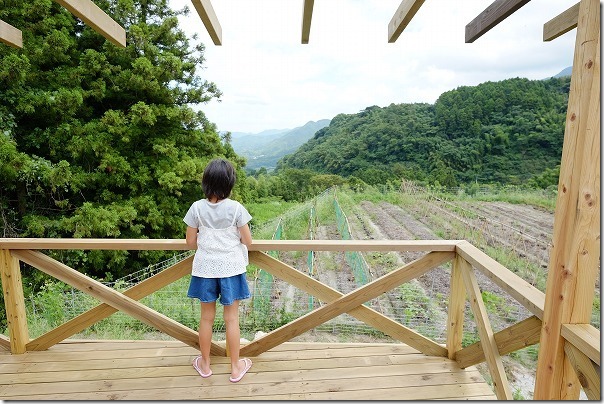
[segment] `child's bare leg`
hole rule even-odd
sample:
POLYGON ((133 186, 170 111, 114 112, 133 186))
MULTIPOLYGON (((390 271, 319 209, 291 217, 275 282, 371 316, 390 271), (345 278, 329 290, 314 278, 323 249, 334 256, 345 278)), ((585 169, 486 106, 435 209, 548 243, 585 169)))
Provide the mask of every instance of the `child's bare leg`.
POLYGON ((231 363, 231 376, 234 377, 238 376, 245 368, 245 364, 239 361, 240 341, 239 314, 238 305, 239 307, 239 301, 235 300, 233 304, 224 307, 224 318, 226 329, 226 342, 228 346, 231 363))
POLYGON ((216 310, 216 302, 206 303, 201 302, 201 317, 199 331, 199 342, 201 354, 201 359, 199 364, 203 372, 207 374, 210 370, 210 351, 212 339, 212 333, 216 310))

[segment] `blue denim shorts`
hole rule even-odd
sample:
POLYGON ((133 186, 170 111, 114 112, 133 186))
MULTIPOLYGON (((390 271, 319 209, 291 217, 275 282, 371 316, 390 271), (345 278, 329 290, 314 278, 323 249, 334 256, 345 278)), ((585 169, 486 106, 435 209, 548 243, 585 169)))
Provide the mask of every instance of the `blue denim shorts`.
POLYGON ((205 303, 215 302, 220 297, 220 303, 224 306, 232 305, 235 300, 241 300, 249 298, 251 296, 246 278, 246 273, 225 278, 204 278, 195 276, 191 276, 190 286, 187 295, 190 298, 196 298, 205 303))

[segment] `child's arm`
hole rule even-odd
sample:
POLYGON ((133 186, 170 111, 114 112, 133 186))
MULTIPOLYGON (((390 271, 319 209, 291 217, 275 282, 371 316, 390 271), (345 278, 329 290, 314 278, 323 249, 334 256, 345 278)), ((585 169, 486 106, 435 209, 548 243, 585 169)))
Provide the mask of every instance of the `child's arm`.
POLYGON ((193 227, 187 226, 186 237, 186 243, 189 248, 193 250, 197 250, 197 237, 198 229, 193 227))
POLYGON ((249 248, 251 246, 252 242, 252 238, 250 229, 248 224, 247 223, 243 226, 238 228, 241 236, 241 242, 249 248))

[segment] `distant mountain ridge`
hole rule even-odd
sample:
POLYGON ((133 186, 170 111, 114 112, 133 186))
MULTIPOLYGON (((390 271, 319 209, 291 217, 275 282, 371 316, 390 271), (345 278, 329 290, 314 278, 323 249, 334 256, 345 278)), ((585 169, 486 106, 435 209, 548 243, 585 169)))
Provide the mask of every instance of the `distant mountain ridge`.
POLYGON ((237 132, 231 133, 232 139, 231 144, 236 153, 247 158, 247 169, 257 169, 264 167, 270 170, 276 167, 276 162, 286 155, 294 152, 303 144, 313 137, 317 131, 329 125, 331 121, 330 119, 324 119, 317 121, 309 121, 305 125, 291 129, 272 129, 263 131, 259 133, 249 133, 237 132))
POLYGON ((550 178, 556 176, 556 166, 560 164, 570 77, 562 77, 545 80, 533 80, 517 78, 462 87, 442 93, 435 103, 393 104, 386 107, 371 106, 355 114, 340 114, 333 117, 329 126, 319 131, 305 144, 278 162, 277 170, 289 168, 310 170, 322 174, 335 174, 346 178, 355 177, 369 184, 382 184, 402 178, 449 186, 472 182, 512 184, 522 184, 530 181, 541 184, 549 184, 550 178))
MULTIPOLYGON (((257 133, 235 132, 231 133, 232 139, 231 143, 236 153, 247 158, 247 169, 258 169, 265 166, 269 171, 277 166, 278 161, 285 156, 295 153, 300 147, 313 138, 316 132, 329 126, 332 120, 324 119, 316 122, 310 121, 303 126, 292 129, 270 129, 257 133)), ((554 76, 542 79, 543 80, 549 80, 553 78, 562 78, 571 76, 572 72, 572 66, 568 66, 554 76)))
POLYGON ((558 78, 562 77, 571 76, 572 72, 572 66, 568 66, 570 67, 567 67, 553 77, 554 78, 558 78))

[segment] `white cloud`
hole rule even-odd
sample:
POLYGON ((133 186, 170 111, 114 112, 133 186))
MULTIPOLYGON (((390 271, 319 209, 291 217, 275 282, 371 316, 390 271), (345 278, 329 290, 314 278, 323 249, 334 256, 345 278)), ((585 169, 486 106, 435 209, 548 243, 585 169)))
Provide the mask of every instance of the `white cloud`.
MULTIPOLYGON (((540 79, 554 75, 572 63, 575 30, 551 42, 542 42, 543 24, 574 4, 572 0, 533 0, 472 44, 464 43, 465 26, 491 3, 480 0, 430 0, 425 2, 409 25, 394 44, 387 43, 387 26, 401 0, 316 0, 314 5, 309 44, 301 45, 302 0, 214 0, 212 4, 222 27, 223 45, 215 47, 193 7, 183 26, 188 33, 197 32, 200 40, 206 44, 206 60, 203 78, 215 82, 223 93, 222 102, 213 101, 200 107, 220 131, 257 132, 267 129, 293 128, 312 120, 331 118, 339 113, 355 113, 371 105, 386 106, 392 103, 434 102, 441 93, 463 85, 475 85, 485 81, 496 81, 514 77, 540 79)), ((190 0, 170 0, 175 7, 190 5, 190 0)))

